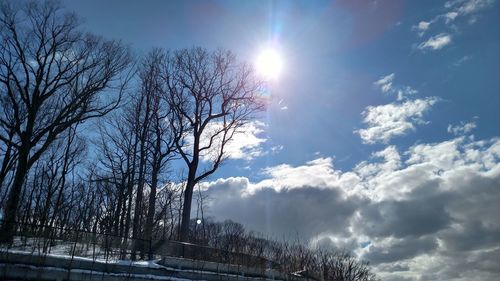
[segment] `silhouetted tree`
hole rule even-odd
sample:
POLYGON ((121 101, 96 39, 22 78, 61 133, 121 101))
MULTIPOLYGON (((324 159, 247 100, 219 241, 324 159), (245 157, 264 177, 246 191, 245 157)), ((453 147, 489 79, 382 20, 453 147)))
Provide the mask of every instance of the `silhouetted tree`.
POLYGON ((16 161, 7 201, 4 207, 5 219, 0 230, 0 241, 11 240, 23 184, 30 168, 47 150, 62 133, 76 124, 88 119, 105 115, 117 106, 124 86, 121 74, 128 68, 131 60, 128 49, 118 42, 106 41, 101 38, 79 31, 78 20, 74 14, 65 13, 61 6, 52 1, 38 2, 39 1, 17 3, 9 1, 2 1, 0 9, 0 98, 0 139, 6 146, 15 151, 16 161), (119 91, 117 97, 110 94, 115 90, 119 91))
POLYGON ((187 167, 187 177, 185 185, 181 227, 180 232, 180 241, 186 241, 188 237, 192 198, 195 185, 215 172, 227 156, 225 148, 236 132, 254 116, 264 106, 258 92, 261 85, 255 78, 251 67, 237 62, 235 57, 231 52, 220 50, 212 52, 199 48, 176 51, 168 55, 164 76, 165 82, 168 88, 167 99, 173 113, 169 121, 174 134, 183 136, 176 141, 177 150, 187 167), (202 159, 207 162, 200 163, 202 159))
MULTIPOLYGON (((174 156, 175 142, 179 134, 174 134, 174 131, 169 128, 167 120, 171 119, 172 111, 165 99, 164 90, 164 85, 161 80, 161 74, 162 68, 165 64, 166 53, 159 49, 154 49, 143 59, 139 68, 139 77, 140 87, 138 95, 135 101, 136 131, 134 132, 138 139, 138 157, 139 161, 137 190, 133 224, 133 237, 136 239, 142 238, 148 240, 152 239, 152 232, 154 225, 154 218, 156 211, 156 195, 158 187, 160 175, 166 164, 174 156), (147 200, 147 206, 144 206, 143 201, 146 184, 149 190, 149 197, 147 200), (143 217, 144 209, 146 210, 146 221, 141 223, 140 219, 143 217), (144 225, 143 231, 145 232, 141 233, 140 225, 144 225)), ((143 258, 147 249, 147 245, 138 245, 141 243, 134 243, 132 258, 134 259, 135 252, 140 251, 143 258)))

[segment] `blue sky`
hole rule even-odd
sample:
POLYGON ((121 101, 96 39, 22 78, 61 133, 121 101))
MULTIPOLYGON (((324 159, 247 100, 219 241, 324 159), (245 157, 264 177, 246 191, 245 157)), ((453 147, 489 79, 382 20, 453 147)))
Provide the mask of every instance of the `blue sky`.
POLYGON ((283 74, 269 88, 271 104, 258 120, 250 124, 244 136, 236 140, 231 150, 232 158, 203 186, 211 195, 210 215, 237 220, 251 228, 271 235, 300 234, 311 242, 346 248, 372 263, 383 280, 496 280, 500 267, 491 262, 500 258, 500 223, 491 214, 500 211, 497 203, 500 198, 500 113, 500 4, 493 0, 409 1, 69 1, 65 4, 85 19, 84 26, 93 32, 129 43, 139 55, 154 47, 173 49, 198 46, 214 49, 220 46, 234 51, 241 60, 253 62, 261 47, 272 42, 278 46, 284 62, 283 74))

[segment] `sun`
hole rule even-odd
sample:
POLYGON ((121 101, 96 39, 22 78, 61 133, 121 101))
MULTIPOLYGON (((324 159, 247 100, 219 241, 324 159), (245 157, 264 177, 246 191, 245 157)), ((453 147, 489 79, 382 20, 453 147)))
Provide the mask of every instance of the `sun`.
POLYGON ((280 75, 282 71, 283 66, 283 62, 280 53, 275 49, 270 48, 266 48, 261 51, 257 57, 255 63, 256 70, 259 76, 267 80, 276 80, 280 75))

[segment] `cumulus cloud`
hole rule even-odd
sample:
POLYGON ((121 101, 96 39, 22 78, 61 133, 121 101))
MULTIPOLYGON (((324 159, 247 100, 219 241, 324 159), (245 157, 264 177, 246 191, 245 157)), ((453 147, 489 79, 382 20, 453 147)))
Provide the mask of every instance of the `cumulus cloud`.
POLYGON ((386 143, 394 137, 404 135, 411 131, 415 130, 415 124, 422 124, 426 123, 422 118, 424 113, 432 107, 438 100, 435 96, 430 98, 422 99, 409 100, 402 103, 393 103, 377 106, 368 106, 362 114, 363 116, 363 122, 368 125, 368 128, 354 131, 359 134, 363 142, 369 144, 380 142, 386 143))
POLYGON ((433 50, 437 50, 441 49, 452 42, 452 35, 446 33, 442 33, 435 36, 431 37, 426 41, 418 45, 419 50, 429 50, 427 49, 433 50))
POLYGON ((271 186, 255 189, 254 185, 260 183, 252 183, 246 178, 229 178, 227 179, 220 179, 214 182, 204 184, 204 188, 209 195, 209 203, 206 213, 214 216, 218 219, 231 219, 242 223, 252 230, 260 232, 271 237, 293 239, 299 237, 308 239, 319 233, 327 231, 338 234, 347 235, 349 223, 348 219, 363 202, 359 197, 351 197, 346 199, 342 190, 319 186, 307 185, 297 188, 277 190, 271 186))
POLYGON ((322 157, 297 166, 285 164, 269 167, 262 171, 263 179, 253 183, 244 177, 222 179, 204 184, 204 190, 210 194, 208 213, 222 219, 232 219, 242 222, 249 228, 278 238, 287 237, 293 239, 298 235, 307 239, 315 245, 327 245, 350 250, 361 258, 370 261, 381 278, 389 280, 495 280, 500 272, 500 267, 497 262, 500 255, 500 222, 497 217, 500 207, 500 138, 475 141, 463 136, 436 143, 421 143, 400 152, 394 145, 377 152, 350 171, 341 171, 334 168, 334 159, 322 157))
POLYGON ((319 158, 307 162, 303 165, 295 167, 288 164, 283 164, 271 167, 264 168, 262 172, 269 179, 265 179, 251 186, 247 192, 254 193, 259 190, 272 188, 277 191, 296 189, 308 186, 313 186, 325 188, 332 188, 341 185, 349 185, 353 184, 357 181, 357 177, 350 173, 342 173, 334 169, 332 158, 328 157, 324 158, 319 158))

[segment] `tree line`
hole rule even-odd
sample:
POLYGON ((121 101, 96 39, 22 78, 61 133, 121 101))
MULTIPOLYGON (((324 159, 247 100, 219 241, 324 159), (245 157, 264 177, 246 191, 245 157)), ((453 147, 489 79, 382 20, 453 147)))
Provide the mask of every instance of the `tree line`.
POLYGON ((81 190, 85 199, 85 189, 94 191, 85 206, 110 206, 101 210, 110 217, 105 220, 114 234, 132 232, 133 238, 144 234, 150 238, 157 215, 157 197, 171 198, 163 188, 170 181, 162 177, 169 169, 169 162, 176 158, 184 162, 185 169, 179 236, 181 242, 187 239, 193 191, 197 183, 214 173, 227 156, 224 149, 236 132, 264 106, 257 93, 262 84, 254 77, 251 67, 238 61, 230 51, 220 50, 212 52, 199 48, 176 50, 155 49, 137 59, 132 56, 130 49, 119 42, 109 40, 81 31, 78 16, 65 11, 56 1, 11 3, 2 2, 1 17, 0 81, 2 90, 0 118, 2 162, 1 179, 4 222, 0 231, 2 240, 12 239, 12 222, 20 218, 33 219, 28 213, 36 209, 41 222, 59 223, 65 200, 75 190, 81 190), (97 153, 93 164, 83 160, 91 153, 97 153), (92 119, 97 130, 84 127, 92 119))
MULTIPOLYGON (((79 17, 66 11, 57 1, 3 1, 0 5, 0 196, 1 213, 0 242, 12 242, 18 223, 77 229, 145 240, 157 239, 191 241, 218 247, 222 237, 236 237, 225 244, 232 251, 244 251, 252 240, 260 240, 253 236, 245 236, 241 226, 232 226, 237 235, 222 235, 230 226, 202 221, 203 231, 199 231, 191 219, 192 203, 196 186, 215 172, 228 157, 226 147, 236 134, 264 108, 265 104, 260 92, 264 84, 255 75, 251 66, 238 61, 232 52, 225 50, 209 51, 200 47, 179 50, 153 49, 146 54, 137 56, 122 42, 110 40, 83 31, 79 17), (246 241, 245 247, 237 246, 246 241)), ((133 244, 131 258, 148 254, 139 242, 133 244)), ((327 263, 328 257, 299 248, 314 257, 312 264, 327 263)), ((337 256, 334 260, 355 261, 351 256, 337 256)), ((261 238, 264 248, 272 248, 271 242, 261 238)), ((366 265, 357 263, 365 272, 366 265)), ((289 259, 287 263, 296 264, 289 259)))

